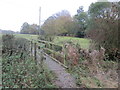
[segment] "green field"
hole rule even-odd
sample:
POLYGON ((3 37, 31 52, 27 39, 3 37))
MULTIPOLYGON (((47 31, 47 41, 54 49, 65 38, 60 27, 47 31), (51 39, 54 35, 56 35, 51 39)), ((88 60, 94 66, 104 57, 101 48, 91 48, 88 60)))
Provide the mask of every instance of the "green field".
POLYGON ((59 36, 61 37, 57 36, 59 37, 54 37, 56 38, 52 41, 57 44, 62 45, 66 42, 70 42, 68 41, 75 43, 73 44, 78 44, 82 47, 80 48, 87 48, 85 49, 89 48, 90 42, 90 40, 89 39, 81 38, 71 37, 59 36))
POLYGON ((24 38, 30 40, 37 40, 38 36, 39 35, 35 35, 25 34, 13 34, 17 37, 20 38, 24 38))

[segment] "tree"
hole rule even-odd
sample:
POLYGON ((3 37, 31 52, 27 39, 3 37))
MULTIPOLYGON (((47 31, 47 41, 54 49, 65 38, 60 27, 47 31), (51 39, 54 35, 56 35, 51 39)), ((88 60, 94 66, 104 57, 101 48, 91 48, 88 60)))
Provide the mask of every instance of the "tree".
POLYGON ((69 33, 69 34, 74 31, 75 26, 74 28, 75 23, 73 19, 70 15, 68 11, 64 10, 62 11, 57 13, 51 16, 46 20, 42 26, 42 30, 44 30, 47 35, 65 35, 69 33))
POLYGON ((26 21, 25 23, 23 23, 22 27, 21 25, 21 29, 20 33, 23 34, 39 34, 39 26, 36 24, 29 25, 26 21))
MULTIPOLYGON (((107 2, 101 2, 101 0, 99 0, 100 2, 93 3, 89 6, 88 15, 87 26, 87 30, 85 31, 93 30, 98 28, 96 24, 97 24, 96 21, 96 19, 102 18, 106 18, 108 16, 105 14, 109 9, 110 11, 110 2, 105 1, 107 2)), ((89 36, 89 35, 88 34, 88 36, 89 36)))
POLYGON ((118 3, 102 2, 97 3, 99 2, 92 4, 91 5, 89 9, 90 18, 92 19, 94 23, 94 27, 90 28, 88 35, 92 38, 97 45, 98 46, 103 46, 106 50, 106 51, 109 55, 110 59, 115 59, 112 57, 116 56, 116 54, 118 51, 118 25, 119 27, 118 22, 119 18, 118 14, 118 10, 119 6, 118 3), (101 5, 103 6, 100 6, 101 5), (98 11, 95 11, 96 10, 98 11))
POLYGON ((104 14, 108 9, 109 11, 110 6, 110 2, 95 2, 97 3, 92 3, 89 7, 88 13, 90 16, 91 17, 97 18, 101 18, 105 17, 105 14, 104 14))
POLYGON ((87 26, 88 17, 87 12, 84 12, 83 7, 84 6, 80 6, 78 10, 77 9, 77 13, 74 17, 79 26, 79 30, 78 31, 77 36, 82 37, 86 36, 85 35, 85 31, 87 27, 87 26))
POLYGON ((30 25, 26 22, 25 21, 21 27, 21 29, 20 33, 23 34, 27 34, 29 26, 30 25))
POLYGON ((39 34, 39 26, 37 24, 33 24, 29 26, 29 34, 39 34))

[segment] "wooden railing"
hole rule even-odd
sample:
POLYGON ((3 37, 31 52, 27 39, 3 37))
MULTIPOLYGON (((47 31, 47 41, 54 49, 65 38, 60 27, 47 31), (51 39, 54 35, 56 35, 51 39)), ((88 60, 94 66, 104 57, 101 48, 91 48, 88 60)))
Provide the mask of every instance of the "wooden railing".
POLYGON ((30 42, 31 46, 30 44, 31 47, 30 52, 31 50, 32 54, 30 54, 34 56, 34 61, 35 59, 37 64, 37 55, 39 54, 40 55, 42 53, 43 56, 47 56, 51 58, 53 60, 60 64, 66 68, 67 68, 66 61, 66 55, 65 51, 64 46, 59 45, 48 41, 38 40, 31 40, 30 42), (42 50, 42 52, 40 52, 38 51, 42 50), (62 53, 64 54, 61 54, 62 53))

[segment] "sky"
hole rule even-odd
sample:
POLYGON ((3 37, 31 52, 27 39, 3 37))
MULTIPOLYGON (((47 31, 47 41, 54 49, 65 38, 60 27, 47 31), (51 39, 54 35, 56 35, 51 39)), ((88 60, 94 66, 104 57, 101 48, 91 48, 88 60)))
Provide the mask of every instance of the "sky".
POLYGON ((89 6, 92 2, 96 2, 98 0, 0 0, 0 29, 7 30, 20 31, 20 29, 22 25, 24 22, 28 22, 30 24, 38 24, 39 26, 39 7, 41 7, 41 19, 42 23, 50 16, 56 13, 61 11, 62 10, 68 10, 72 16, 76 14, 77 12, 77 8, 78 10, 79 6, 83 6, 85 11, 87 11, 89 6))

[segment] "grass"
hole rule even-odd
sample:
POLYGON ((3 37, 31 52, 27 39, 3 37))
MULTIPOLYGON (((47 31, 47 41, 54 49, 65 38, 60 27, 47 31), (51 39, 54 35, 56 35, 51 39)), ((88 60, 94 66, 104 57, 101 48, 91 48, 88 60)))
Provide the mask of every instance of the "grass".
POLYGON ((38 36, 39 35, 35 35, 25 34, 13 34, 17 37, 20 38, 24 38, 29 40, 33 40, 31 39, 36 40, 37 40, 38 36))
POLYGON ((56 38, 52 41, 57 44, 62 45, 66 42, 73 42, 74 44, 78 44, 82 47, 80 48, 85 48, 85 49, 89 48, 90 42, 90 40, 85 38, 81 38, 71 37, 60 36, 56 36, 58 37, 54 37, 56 38))
POLYGON ((102 88, 103 85, 101 83, 97 78, 93 77, 81 77, 81 82, 86 85, 86 87, 90 88, 94 87, 95 88, 102 88))
MULTIPOLYGON (((24 38, 29 40, 33 40, 31 39, 36 40, 37 40, 38 36, 38 35, 25 34, 14 34, 16 38, 24 38)), ((2 35, 4 34, 0 34, 0 38, 2 38, 2 35)))
POLYGON ((103 86, 102 82, 94 76, 91 76, 91 74, 88 67, 84 65, 80 64, 82 65, 76 66, 74 66, 70 72, 76 80, 76 84, 81 87, 82 86, 84 86, 88 88, 102 88, 103 86))

